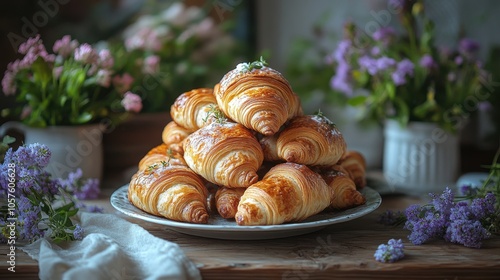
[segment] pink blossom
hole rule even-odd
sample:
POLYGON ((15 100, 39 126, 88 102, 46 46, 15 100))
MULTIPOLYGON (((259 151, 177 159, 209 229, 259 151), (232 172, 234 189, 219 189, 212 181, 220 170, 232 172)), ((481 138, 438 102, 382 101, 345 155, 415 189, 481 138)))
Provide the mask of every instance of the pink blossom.
POLYGON ((92 64, 96 62, 98 58, 98 56, 92 46, 86 43, 84 43, 77 48, 75 49, 74 58, 77 62, 78 61, 88 64, 92 64))
POLYGON ((111 53, 108 49, 104 49, 99 52, 99 63, 102 68, 106 69, 110 69, 113 67, 114 63, 114 59, 111 53))
POLYGON ((53 77, 56 79, 58 79, 60 76, 63 70, 63 66, 57 66, 59 67, 54 67, 53 70, 53 77))
POLYGON ((2 89, 5 95, 14 95, 17 89, 15 83, 15 74, 7 70, 4 75, 3 79, 2 80, 2 89))
POLYGON ((152 55, 145 58, 143 68, 143 73, 148 74, 154 74, 159 72, 160 61, 160 57, 156 55, 152 55))
POLYGON ((22 54, 27 54, 30 50, 34 48, 38 48, 38 46, 42 44, 40 37, 40 34, 38 34, 34 37, 28 38, 28 40, 21 44, 18 49, 18 52, 22 54))
POLYGON ((28 117, 31 113, 32 112, 32 108, 28 105, 27 105, 23 107, 20 117, 20 119, 24 119, 28 117))
POLYGON ((97 83, 102 86, 107 88, 110 86, 111 82, 111 71, 104 69, 99 69, 96 76, 97 83))
POLYGON ((152 28, 147 27, 141 29, 133 36, 125 40, 125 46, 128 52, 136 49, 156 51, 160 51, 162 44, 159 34, 152 28))
POLYGON ((77 48, 79 44, 77 40, 71 40, 71 36, 70 35, 66 35, 61 38, 61 39, 56 41, 53 46, 53 51, 63 57, 67 57, 77 48))
POLYGON ((114 86, 117 90, 118 92, 123 93, 127 91, 131 88, 133 81, 134 83, 134 78, 130 75, 128 73, 124 73, 122 76, 118 75, 116 75, 114 76, 112 81, 114 86))
POLYGON ((137 95, 129 91, 125 93, 124 97, 121 102, 122 106, 124 107, 126 111, 138 113, 142 110, 142 102, 141 98, 137 95))

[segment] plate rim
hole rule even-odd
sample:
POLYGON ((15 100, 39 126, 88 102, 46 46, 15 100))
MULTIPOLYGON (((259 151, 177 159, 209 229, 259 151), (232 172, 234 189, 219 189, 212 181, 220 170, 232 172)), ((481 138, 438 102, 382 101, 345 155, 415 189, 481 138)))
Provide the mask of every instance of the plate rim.
POLYGON ((314 221, 307 221, 287 223, 276 225, 266 225, 242 226, 235 224, 227 225, 199 224, 175 221, 162 217, 150 214, 138 208, 128 200, 128 184, 125 184, 114 191, 110 197, 110 202, 113 207, 120 212, 128 216, 152 223, 166 226, 175 229, 191 230, 211 232, 272 232, 288 230, 301 230, 311 228, 323 228, 330 225, 344 222, 364 216, 376 210, 382 204, 382 196, 375 190, 367 186, 360 190, 364 194, 368 193, 370 196, 374 196, 374 200, 368 201, 362 205, 341 211, 347 211, 352 212, 344 216, 338 217, 339 212, 335 212, 336 216, 326 219, 314 221), (139 212, 139 213, 123 208, 117 204, 116 200, 121 200, 139 212), (360 207, 365 207, 360 211, 354 211, 360 207))

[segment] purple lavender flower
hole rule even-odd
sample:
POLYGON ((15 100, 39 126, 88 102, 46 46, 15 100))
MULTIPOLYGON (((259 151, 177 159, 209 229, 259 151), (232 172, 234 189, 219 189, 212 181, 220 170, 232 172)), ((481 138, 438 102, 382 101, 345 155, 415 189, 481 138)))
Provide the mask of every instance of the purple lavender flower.
POLYGON ((429 54, 424 54, 426 55, 422 56, 419 62, 419 65, 427 69, 431 69, 436 67, 437 65, 434 60, 432 56, 429 54))
POLYGON ((377 64, 377 60, 370 57, 366 55, 363 56, 358 59, 358 61, 359 65, 368 72, 372 76, 377 74, 378 70, 377 64))
POLYGON ((454 199, 455 197, 453 191, 449 188, 447 187, 443 192, 443 193, 438 196, 434 193, 430 193, 429 195, 432 199, 432 206, 433 204, 435 210, 445 216, 449 216, 451 211, 452 207, 454 207, 454 199))
POLYGON ((58 179, 58 182, 65 191, 79 199, 85 200, 86 199, 92 199, 97 198, 100 192, 100 183, 98 179, 92 178, 82 178, 83 174, 81 169, 79 168, 73 172, 70 172, 67 179, 58 179))
POLYGON ((461 244, 467 247, 476 248, 480 248, 482 244, 482 240, 486 239, 490 237, 490 233, 483 227, 480 221, 474 220, 461 219, 459 220, 452 220, 448 228, 444 237, 446 241, 461 244))
POLYGON ((462 65, 464 60, 462 56, 459 55, 455 57, 454 61, 456 65, 462 65))
POLYGON ((81 224, 77 224, 75 227, 74 231, 73 232, 73 236, 75 240, 82 240, 84 236, 84 229, 79 225, 81 224))
POLYGON ((21 222, 22 227, 20 232, 21 238, 28 240, 33 240, 44 235, 44 230, 39 229, 38 225, 41 219, 41 211, 40 206, 32 204, 30 200, 25 196, 20 196, 18 204, 18 218, 21 222))
POLYGON ((472 39, 468 38, 464 38, 460 40, 459 44, 459 48, 458 48, 460 52, 466 55, 471 55, 475 53, 479 50, 480 46, 478 42, 472 39))
POLYGON ((388 3, 389 6, 395 11, 401 12, 404 7, 405 1, 407 0, 389 0, 388 3))
POLYGON ((464 185, 460 187, 460 192, 465 196, 469 197, 473 197, 477 195, 477 188, 473 187, 470 185, 464 185))
POLYGON ((379 218, 378 222, 384 225, 394 225, 398 223, 403 217, 404 219, 404 213, 403 213, 400 211, 395 212, 391 210, 387 210, 380 215, 379 218))
POLYGON ((347 96, 351 96, 353 92, 353 89, 351 84, 350 83, 350 69, 349 65, 345 62, 341 61, 337 66, 335 75, 334 75, 330 81, 331 88, 335 90, 337 90, 341 92, 347 96))
POLYGON ((406 84, 406 76, 413 76, 414 66, 414 64, 408 59, 404 59, 398 63, 396 67, 396 70, 391 74, 392 78, 396 86, 397 85, 398 86, 406 84))
POLYGON ((496 198, 494 194, 490 192, 486 194, 484 198, 477 198, 473 199, 470 205, 470 210, 474 218, 478 220, 481 220, 495 213, 496 198))
POLYGON ((333 54, 333 58, 338 62, 343 61, 345 61, 345 57, 347 54, 349 50, 352 45, 351 41, 344 39, 338 43, 337 47, 334 52, 333 54))
POLYGON ((386 244, 380 244, 377 249, 374 255, 375 259, 380 262, 388 262, 392 263, 397 261, 401 259, 405 256, 404 251, 404 245, 401 239, 397 240, 393 239, 389 239, 387 246, 386 244))
POLYGON ((75 191, 74 194, 78 199, 86 200, 87 199, 94 199, 98 197, 100 192, 100 183, 98 179, 93 178, 89 178, 84 181, 82 186, 75 191))
POLYGON ((390 40, 396 33, 394 29, 391 27, 382 27, 377 30, 372 34, 372 38, 377 41, 382 42, 385 44, 387 44, 390 40))

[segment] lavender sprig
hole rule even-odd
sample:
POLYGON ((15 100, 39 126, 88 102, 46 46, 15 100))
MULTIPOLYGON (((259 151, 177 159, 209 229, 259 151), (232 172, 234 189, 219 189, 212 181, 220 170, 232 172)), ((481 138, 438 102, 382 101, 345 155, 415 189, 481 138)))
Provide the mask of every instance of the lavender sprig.
POLYGON ((96 193, 96 182, 92 180, 83 180, 78 172, 72 173, 66 181, 58 178, 54 179, 45 169, 50 160, 51 154, 47 146, 37 143, 20 146, 15 152, 11 147, 6 151, 3 161, 0 165, 0 198, 5 199, 10 198, 13 203, 8 207, 1 207, 0 212, 0 242, 6 242, 13 230, 16 237, 29 242, 34 241, 42 237, 47 236, 56 242, 66 240, 82 239, 83 235, 83 229, 71 219, 83 208, 77 197, 88 197, 96 193))
POLYGON ((401 239, 398 240, 394 239, 390 239, 387 244, 380 244, 377 249, 374 255, 374 256, 377 261, 384 262, 391 262, 389 263, 395 262, 401 259, 405 256, 404 251, 404 245, 401 239))

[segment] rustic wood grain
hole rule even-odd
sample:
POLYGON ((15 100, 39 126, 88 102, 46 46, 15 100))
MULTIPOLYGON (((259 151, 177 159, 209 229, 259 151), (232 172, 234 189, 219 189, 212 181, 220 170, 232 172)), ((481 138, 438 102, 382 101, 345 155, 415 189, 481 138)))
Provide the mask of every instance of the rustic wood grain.
MULTIPOLYGON (((167 229, 163 226, 150 223, 128 217, 116 211, 109 205, 108 198, 112 190, 106 190, 102 199, 91 202, 103 206, 105 210, 134 223, 141 225, 154 235, 176 243, 183 249, 185 253, 198 267, 204 279, 325 279, 500 279, 500 236, 494 236, 484 242, 482 249, 474 249, 438 240, 418 246, 411 244, 406 237, 409 233, 401 228, 389 227, 376 223, 379 216, 385 209, 402 210, 412 203, 422 203, 421 199, 402 196, 384 196, 381 207, 369 215, 347 222, 333 225, 316 232, 300 236, 277 239, 248 241, 211 239, 183 234, 167 229), (379 263, 372 257, 378 245, 386 242, 391 238, 401 238, 405 245, 405 258, 395 263, 379 263)), ((3 247, 0 250, 0 278, 7 276, 11 279, 37 279, 38 264, 21 251, 17 250, 16 273, 8 272, 5 259, 8 249, 3 247)))

